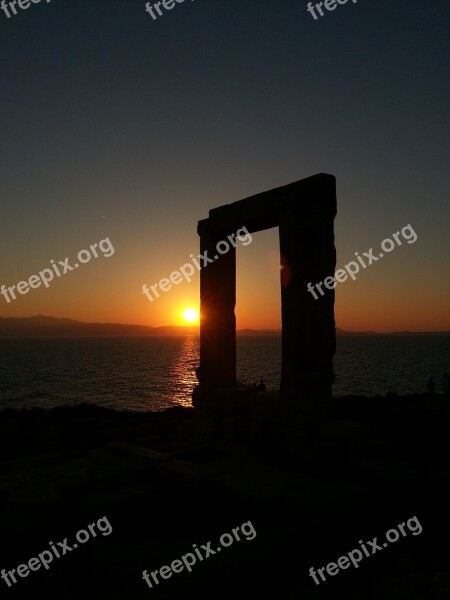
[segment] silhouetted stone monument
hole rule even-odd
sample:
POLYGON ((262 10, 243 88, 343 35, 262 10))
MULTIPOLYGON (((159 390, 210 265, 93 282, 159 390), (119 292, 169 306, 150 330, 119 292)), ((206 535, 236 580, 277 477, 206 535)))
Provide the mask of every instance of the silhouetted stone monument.
POLYGON ((252 233, 279 226, 281 266, 282 348, 282 362, 279 407, 286 417, 310 413, 322 402, 330 399, 334 378, 332 364, 335 348, 334 291, 326 289, 324 295, 315 299, 307 289, 308 282, 317 283, 329 276, 334 276, 336 261, 334 241, 334 220, 336 213, 336 177, 326 174, 318 174, 283 187, 277 188, 209 211, 209 218, 199 221, 198 226, 201 253, 207 251, 210 258, 217 257, 214 262, 204 266, 200 273, 201 319, 200 332, 200 365, 197 371, 199 384, 194 391, 193 402, 196 412, 220 428, 220 415, 244 413, 251 400, 251 395, 238 388, 236 378, 236 324, 234 311, 236 302, 236 252, 234 247, 220 256, 216 249, 217 244, 242 227, 252 233))

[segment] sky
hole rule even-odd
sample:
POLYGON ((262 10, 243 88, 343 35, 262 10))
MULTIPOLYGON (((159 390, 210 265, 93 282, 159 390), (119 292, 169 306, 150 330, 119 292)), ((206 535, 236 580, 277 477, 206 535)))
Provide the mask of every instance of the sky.
MULTIPOLYGON (((101 254, 64 275, 9 301, 0 295, 0 317, 14 317, 41 314, 90 321, 134 323, 156 326, 182 323, 181 312, 187 307, 199 307, 199 272, 151 302, 142 292, 142 284, 154 285, 199 253, 198 220, 207 218, 209 209, 322 172, 336 176, 338 209, 335 224, 338 269, 371 248, 378 252, 382 241, 409 224, 417 236, 415 243, 406 242, 336 288, 336 326, 353 331, 450 331, 449 84, 449 13, 447 0, 361 0, 341 5, 314 20, 304 0, 186 0, 154 20, 141 0, 43 0, 8 16, 0 10, 0 285, 13 286, 68 257, 73 266, 80 251, 107 238, 115 250, 111 257, 101 254)), ((255 233, 250 244, 238 246, 237 328, 280 328, 280 303, 278 230, 255 233)))

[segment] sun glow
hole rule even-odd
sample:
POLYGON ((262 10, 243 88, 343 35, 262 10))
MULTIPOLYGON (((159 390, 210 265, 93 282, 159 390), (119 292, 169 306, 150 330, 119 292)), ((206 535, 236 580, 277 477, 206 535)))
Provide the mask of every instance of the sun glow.
POLYGON ((198 311, 194 308, 189 307, 191 308, 186 308, 182 313, 183 320, 191 324, 196 324, 199 320, 199 316, 198 311))

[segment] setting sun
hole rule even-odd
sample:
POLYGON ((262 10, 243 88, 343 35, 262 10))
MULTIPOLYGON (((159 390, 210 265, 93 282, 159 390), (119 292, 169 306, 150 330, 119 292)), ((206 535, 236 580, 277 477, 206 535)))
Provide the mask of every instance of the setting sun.
POLYGON ((187 308, 182 312, 182 316, 185 321, 192 324, 198 322, 199 316, 198 312, 196 309, 192 308, 187 308))

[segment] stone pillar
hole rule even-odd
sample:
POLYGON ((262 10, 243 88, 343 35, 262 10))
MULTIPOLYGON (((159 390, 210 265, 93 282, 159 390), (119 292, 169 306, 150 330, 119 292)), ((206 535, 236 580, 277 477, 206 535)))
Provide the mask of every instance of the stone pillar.
POLYGON ((208 258, 215 258, 214 262, 204 266, 200 272, 200 311, 201 315, 200 330, 200 365, 196 372, 201 387, 227 387, 236 385, 236 321, 235 317, 236 293, 236 250, 231 244, 227 253, 220 255, 216 248, 218 242, 227 240, 227 233, 214 231, 208 219, 199 222, 198 231, 200 238, 200 253, 208 252, 208 258))
POLYGON ((324 296, 315 290, 318 300, 306 289, 309 282, 314 284, 334 275, 336 262, 334 239, 334 219, 336 212, 335 178, 328 175, 315 176, 298 197, 291 201, 280 217, 279 225, 281 262, 282 330, 282 367, 280 393, 289 414, 321 410, 319 400, 331 399, 334 378, 332 360, 335 353, 334 290, 324 289, 324 296))

